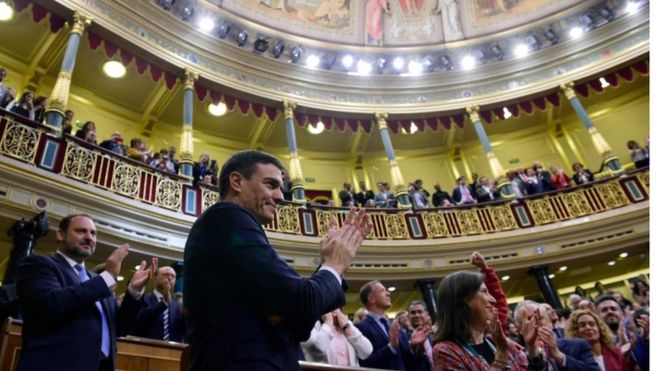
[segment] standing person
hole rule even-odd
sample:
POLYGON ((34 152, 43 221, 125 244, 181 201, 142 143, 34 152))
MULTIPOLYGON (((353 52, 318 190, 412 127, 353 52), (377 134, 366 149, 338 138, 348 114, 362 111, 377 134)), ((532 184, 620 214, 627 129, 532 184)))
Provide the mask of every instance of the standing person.
POLYGON ((105 262, 105 270, 99 275, 87 270, 84 265, 85 260, 95 253, 96 241, 96 229, 91 217, 81 214, 68 216, 62 219, 56 232, 57 252, 52 256, 29 255, 18 269, 17 282, 17 291, 20 309, 24 319, 21 357, 17 370, 22 371, 47 369, 52 371, 63 370, 114 370, 116 348, 115 341, 117 337, 125 335, 140 309, 144 287, 157 266, 157 259, 153 259, 149 269, 145 269, 147 263, 143 260, 127 287, 128 293, 118 311, 113 291, 123 260, 128 254, 129 244, 124 244, 112 252, 105 262))
POLYGON ((635 140, 631 140, 627 142, 627 147, 630 152, 631 159, 634 163, 636 169, 649 166, 649 158, 645 149, 640 147, 640 145, 635 140))
POLYGON ((535 344, 538 334, 538 316, 524 323, 520 331, 529 344, 525 349, 506 337, 495 312, 496 300, 489 293, 482 274, 465 271, 458 271, 447 276, 442 280, 438 289, 438 318, 439 328, 435 340, 436 344, 433 348, 434 367, 436 371, 447 370, 468 370, 481 371, 506 369, 513 370, 545 370, 547 365, 535 344), (486 335, 487 329, 492 335, 486 335))
POLYGON ((343 312, 338 308, 331 312, 321 316, 321 320, 317 322, 311 333, 310 338, 302 344, 306 352, 306 356, 310 361, 317 362, 322 362, 334 365, 349 367, 359 367, 358 359, 363 359, 369 356, 373 349, 371 344, 367 338, 363 336, 343 312))
POLYGON ((382 182, 378 182, 377 185, 378 191, 375 196, 376 207, 381 208, 392 208, 396 207, 397 202, 395 196, 389 190, 386 183, 382 182))
POLYGON ((576 185, 586 184, 586 183, 594 181, 594 175, 589 169, 585 169, 581 163, 575 162, 572 166, 574 172, 573 179, 576 185))
POLYGON ((440 207, 444 204, 444 200, 450 200, 450 197, 448 193, 442 190, 440 184, 437 182, 434 186, 435 191, 432 196, 432 203, 434 207, 440 207))
POLYGON ((368 313, 364 320, 355 325, 369 340, 373 347, 373 351, 369 357, 360 361, 360 366, 365 367, 388 369, 393 370, 408 371, 420 370, 420 364, 426 360, 423 350, 424 341, 430 332, 428 328, 415 329, 410 336, 401 329, 398 321, 389 322, 385 312, 391 305, 390 292, 378 281, 369 281, 360 290, 360 300, 367 309, 368 313))
POLYGON ((154 277, 156 287, 152 293, 144 296, 144 305, 139 312, 133 329, 130 334, 143 337, 168 341, 184 342, 185 328, 182 308, 178 301, 173 298, 173 290, 176 277, 176 273, 172 267, 167 266, 158 268, 154 277))
POLYGON ((568 338, 581 338, 587 340, 591 347, 591 352, 601 371, 614 371, 635 370, 635 364, 629 357, 625 358, 621 350, 615 346, 615 340, 613 334, 603 320, 593 312, 589 310, 578 310, 571 313, 566 330, 568 338))
POLYGON ((30 91, 25 91, 21 96, 19 100, 11 103, 7 105, 6 110, 10 111, 34 121, 34 106, 33 101, 34 97, 34 93, 30 91))
POLYGON ((457 180, 457 187, 453 191, 452 196, 452 200, 456 205, 471 204, 476 202, 476 195, 471 188, 466 185, 466 176, 460 176, 457 180))
POLYGON ((344 207, 348 207, 355 206, 355 199, 353 189, 352 191, 352 186, 349 182, 345 182, 343 185, 343 190, 339 192, 339 197, 341 201, 341 206, 344 207))
POLYGON ((417 371, 432 370, 433 368, 432 343, 431 326, 427 322, 430 318, 426 305, 422 300, 413 300, 408 306, 408 310, 409 322, 413 329, 423 329, 428 328, 428 334, 422 345, 421 352, 423 350, 426 359, 420 362, 419 367, 417 371))
POLYGON ((256 151, 241 151, 230 157, 220 170, 219 185, 220 202, 210 207, 192 226, 184 252, 184 301, 186 309, 186 324, 191 353, 191 370, 298 370, 299 342, 306 340, 319 316, 344 305, 343 275, 348 269, 359 247, 372 228, 364 211, 350 210, 341 228, 337 228, 337 222, 333 218, 327 236, 320 241, 321 268, 307 280, 303 280, 272 248, 262 226, 274 220, 277 204, 283 200, 281 188, 283 166, 279 160, 267 153, 256 151))

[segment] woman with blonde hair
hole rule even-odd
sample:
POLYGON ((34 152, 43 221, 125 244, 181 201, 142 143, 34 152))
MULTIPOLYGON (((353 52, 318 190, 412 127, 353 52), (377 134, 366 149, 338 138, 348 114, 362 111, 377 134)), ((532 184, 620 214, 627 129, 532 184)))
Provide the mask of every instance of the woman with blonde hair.
POLYGON ((616 347, 614 336, 608 326, 598 315, 591 311, 587 310, 577 310, 572 312, 567 324, 566 331, 567 338, 582 338, 586 340, 590 343, 593 356, 602 371, 614 371, 635 370, 635 364, 631 359, 623 354, 622 350, 616 347))

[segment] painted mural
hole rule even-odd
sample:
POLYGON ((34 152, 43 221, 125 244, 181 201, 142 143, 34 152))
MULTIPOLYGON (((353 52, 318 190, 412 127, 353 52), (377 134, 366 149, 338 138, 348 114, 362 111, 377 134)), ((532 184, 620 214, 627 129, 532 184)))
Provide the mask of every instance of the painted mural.
POLYGON ((510 29, 566 9, 581 2, 581 0, 205 0, 205 2, 222 8, 241 17, 288 33, 320 40, 339 42, 345 44, 377 46, 396 46, 419 45, 458 41, 510 29))

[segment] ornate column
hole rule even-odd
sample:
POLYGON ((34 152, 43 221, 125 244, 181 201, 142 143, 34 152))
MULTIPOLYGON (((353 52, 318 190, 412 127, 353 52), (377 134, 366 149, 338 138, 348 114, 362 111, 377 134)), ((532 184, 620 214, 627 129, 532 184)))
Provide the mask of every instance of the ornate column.
POLYGON ((92 18, 82 15, 76 11, 73 15, 73 25, 71 29, 67 46, 64 54, 64 58, 55 84, 51 93, 45 113, 45 125, 53 130, 58 136, 62 136, 62 128, 64 119, 64 115, 68 101, 72 74, 75 64, 76 57, 81 38, 84 31, 92 22, 92 18))
POLYGON ((602 159, 602 165, 614 174, 621 173, 623 169, 617 156, 613 155, 611 148, 602 135, 594 125, 586 111, 577 97, 573 88, 575 83, 571 82, 560 84, 560 88, 565 96, 571 104, 574 110, 587 130, 595 147, 602 159))
POLYGON ((529 269, 528 274, 533 275, 537 282, 539 288, 546 302, 556 309, 562 308, 561 302, 558 294, 551 280, 548 275, 548 265, 546 264, 544 265, 533 266, 529 269))
POLYGON ((193 96, 194 84, 200 75, 185 68, 184 75, 183 118, 182 135, 180 145, 180 157, 181 159, 179 171, 179 175, 188 179, 192 180, 193 176, 193 155, 194 151, 193 142, 193 96))
POLYGON ((479 116, 479 107, 475 105, 466 107, 466 111, 473 125, 475 131, 480 141, 488 159, 489 165, 494 178, 500 180, 498 183, 498 188, 502 196, 507 198, 515 196, 511 184, 506 176, 506 172, 495 155, 479 116))
POLYGON ((293 202, 305 203, 305 193, 303 183, 303 175, 300 160, 297 151, 297 145, 293 117, 293 111, 297 106, 295 103, 284 100, 282 102, 284 114, 284 121, 286 129, 287 139, 290 159, 289 170, 289 176, 292 183, 291 189, 293 202))
POLYGON ((437 307, 436 296, 434 286, 436 279, 420 279, 415 282, 415 287, 420 289, 427 307, 429 314, 434 322, 437 318, 437 314, 438 310, 437 307))
POLYGON ((412 206, 409 194, 408 193, 407 187, 397 163, 392 143, 389 134, 386 120, 389 114, 385 112, 375 112, 375 117, 380 133, 383 144, 390 167, 393 192, 397 198, 399 207, 402 208, 411 208, 412 206))

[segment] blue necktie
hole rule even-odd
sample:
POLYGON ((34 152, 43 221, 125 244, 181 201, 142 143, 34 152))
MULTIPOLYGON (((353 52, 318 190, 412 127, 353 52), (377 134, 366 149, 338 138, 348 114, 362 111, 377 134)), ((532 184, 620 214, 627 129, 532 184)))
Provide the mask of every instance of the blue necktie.
MULTIPOLYGON (((110 353, 110 332, 108 324, 106 315, 99 300, 95 304, 101 316, 102 332, 102 338, 101 351, 104 356, 108 357, 110 353)), ((82 264, 77 264, 73 266, 78 272, 79 278, 82 283, 88 281, 89 277, 87 273, 82 264)))
POLYGON ((386 318, 382 317, 379 320, 383 325, 387 336, 389 337, 390 327, 389 322, 386 318))

